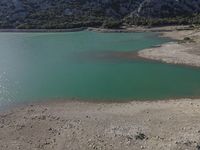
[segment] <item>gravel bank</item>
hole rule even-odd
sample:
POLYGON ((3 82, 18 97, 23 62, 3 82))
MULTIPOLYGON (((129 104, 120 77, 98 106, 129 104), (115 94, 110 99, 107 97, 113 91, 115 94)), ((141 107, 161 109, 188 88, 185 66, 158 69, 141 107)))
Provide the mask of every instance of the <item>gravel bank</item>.
POLYGON ((200 67, 200 30, 194 29, 196 30, 184 30, 178 31, 180 30, 175 30, 167 32, 162 32, 162 36, 165 37, 171 38, 177 40, 176 42, 172 42, 165 44, 164 44, 159 47, 147 49, 138 52, 138 54, 139 56, 145 58, 162 61, 163 62, 175 64, 180 64, 198 67, 200 67))
POLYGON ((177 101, 173 100, 169 101, 145 102, 113 103, 100 103, 78 102, 58 102, 44 103, 25 106, 16 107, 6 112, 2 112, 0 116, 0 149, 5 150, 14 150, 19 149, 23 150, 27 149, 34 150, 91 150, 95 149, 110 150, 138 150, 142 149, 151 150, 181 150, 185 149, 192 150, 197 150, 200 146, 200 99, 193 100, 189 99, 182 99, 177 101))

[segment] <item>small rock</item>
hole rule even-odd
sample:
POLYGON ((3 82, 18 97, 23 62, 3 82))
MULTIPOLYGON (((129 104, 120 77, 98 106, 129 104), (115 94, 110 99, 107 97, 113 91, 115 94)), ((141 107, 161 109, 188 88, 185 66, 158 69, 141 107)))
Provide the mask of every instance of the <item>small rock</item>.
POLYGON ((24 125, 17 125, 17 130, 20 130, 24 128, 26 126, 24 125))
POLYGON ((96 149, 96 146, 94 144, 92 148, 95 149, 96 149))
POLYGON ((127 141, 126 144, 126 145, 130 145, 131 141, 127 141))
POLYGON ((129 140, 129 141, 133 139, 131 136, 126 136, 127 140, 129 140))
POLYGON ((38 119, 45 120, 46 120, 46 116, 42 116, 38 119))
POLYGON ((145 134, 141 133, 137 133, 139 134, 135 135, 135 139, 138 140, 143 140, 147 138, 145 134))
POLYGON ((46 112, 48 109, 46 108, 44 109, 43 109, 42 113, 46 112))
POLYGON ((197 150, 200 150, 200 145, 198 145, 196 146, 197 150))
POLYGON ((183 144, 187 146, 190 146, 192 144, 191 141, 185 141, 183 144))

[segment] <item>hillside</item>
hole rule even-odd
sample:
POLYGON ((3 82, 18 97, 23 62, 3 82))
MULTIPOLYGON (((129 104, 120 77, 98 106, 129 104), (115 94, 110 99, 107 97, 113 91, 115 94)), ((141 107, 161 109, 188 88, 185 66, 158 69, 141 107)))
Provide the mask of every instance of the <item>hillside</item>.
POLYGON ((185 17, 200 13, 200 0, 139 0, 55 0, 0 0, 0 28, 70 28, 84 26, 100 26, 107 20, 114 22, 127 22, 133 24, 135 23, 135 18, 149 18, 147 19, 173 18, 178 16, 185 17))

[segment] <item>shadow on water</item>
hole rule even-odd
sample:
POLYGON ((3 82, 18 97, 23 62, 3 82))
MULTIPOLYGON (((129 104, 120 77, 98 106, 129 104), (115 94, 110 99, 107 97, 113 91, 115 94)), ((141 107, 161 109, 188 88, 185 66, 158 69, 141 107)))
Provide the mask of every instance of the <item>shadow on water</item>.
POLYGON ((154 60, 150 60, 145 58, 140 57, 137 52, 133 51, 132 53, 131 51, 129 52, 111 51, 102 51, 98 52, 94 51, 87 51, 89 52, 85 52, 71 53, 69 56, 72 61, 84 62, 88 62, 103 61, 109 62, 116 61, 150 61, 152 62, 154 60))

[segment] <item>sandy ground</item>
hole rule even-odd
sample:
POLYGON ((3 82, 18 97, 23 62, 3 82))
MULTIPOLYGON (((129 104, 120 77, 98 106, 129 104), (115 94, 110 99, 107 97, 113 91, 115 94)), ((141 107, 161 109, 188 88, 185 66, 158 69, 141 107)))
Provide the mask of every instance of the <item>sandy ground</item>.
POLYGON ((174 28, 170 31, 164 31, 164 30, 161 32, 163 37, 167 37, 178 41, 174 42, 172 42, 165 44, 164 44, 159 47, 147 49, 143 50, 138 52, 139 56, 145 58, 162 61, 168 63, 176 64, 180 64, 198 67, 200 67, 200 31, 199 29, 187 30, 178 30, 174 28), (189 38, 189 40, 184 40, 185 38, 189 38))
POLYGON ((16 107, 5 112, 1 112, 0 119, 0 150, 15 150, 19 149, 24 150, 94 150, 138 150, 142 149, 153 150, 200 150, 200 99, 193 100, 189 99, 181 99, 177 101, 140 102, 116 103, 101 103, 79 102, 55 102, 36 104, 25 106, 16 107))

